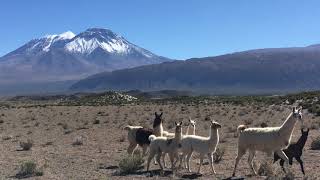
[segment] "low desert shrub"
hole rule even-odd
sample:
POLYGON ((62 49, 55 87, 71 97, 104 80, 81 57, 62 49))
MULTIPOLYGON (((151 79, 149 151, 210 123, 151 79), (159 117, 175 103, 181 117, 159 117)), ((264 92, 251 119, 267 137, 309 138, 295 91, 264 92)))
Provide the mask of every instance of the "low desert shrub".
POLYGON ((312 150, 320 150, 320 136, 318 136, 318 137, 312 140, 311 147, 312 150))
POLYGON ((33 161, 26 161, 24 162, 20 165, 20 167, 19 171, 16 175, 16 178, 26 178, 36 176, 41 176, 43 175, 43 171, 37 169, 37 166, 35 162, 33 161))
POLYGON ((218 147, 216 150, 216 151, 213 156, 213 159, 215 163, 218 163, 222 160, 225 153, 225 148, 223 147, 218 147))
POLYGON ((83 140, 82 136, 77 136, 72 143, 73 146, 76 146, 83 145, 83 140))
POLYGON ((21 141, 20 143, 20 147, 21 147, 23 151, 27 151, 31 149, 33 145, 33 141, 29 139, 25 142, 26 141, 21 141))
POLYGON ((258 169, 258 175, 263 176, 274 176, 274 174, 275 174, 271 163, 267 161, 261 163, 259 168, 258 169))
POLYGON ((121 160, 120 160, 119 164, 120 174, 124 175, 133 173, 142 168, 143 168, 144 159, 143 158, 141 154, 134 153, 136 154, 126 156, 126 157, 121 160))
POLYGON ((121 135, 120 140, 119 138, 119 142, 124 142, 126 138, 126 136, 125 135, 121 135))
POLYGON ((100 120, 99 119, 95 119, 93 123, 94 124, 100 124, 100 120))

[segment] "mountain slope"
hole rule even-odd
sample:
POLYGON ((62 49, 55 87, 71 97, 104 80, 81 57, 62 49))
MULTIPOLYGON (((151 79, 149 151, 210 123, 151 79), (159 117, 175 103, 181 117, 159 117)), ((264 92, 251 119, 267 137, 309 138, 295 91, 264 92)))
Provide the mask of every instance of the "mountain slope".
POLYGON ((164 63, 156 65, 151 65, 111 72, 106 72, 91 76, 74 84, 71 89, 76 91, 109 89, 110 90, 129 90, 133 89, 148 90, 155 90, 168 89, 197 91, 201 92, 223 94, 244 94, 267 93, 281 93, 305 90, 320 89, 320 53, 320 49, 317 44, 312 46, 297 48, 278 48, 254 50, 224 55, 220 56, 195 59, 191 59, 186 61, 177 61, 164 63))
POLYGON ((91 28, 83 32, 76 35, 69 31, 58 35, 50 35, 37 39, 32 40, 27 43, 16 50, 0 58, 0 84, 12 84, 24 82, 46 82, 72 80, 77 80, 99 72, 108 71, 164 62, 171 59, 158 56, 150 52, 131 43, 121 36, 107 29, 91 28))

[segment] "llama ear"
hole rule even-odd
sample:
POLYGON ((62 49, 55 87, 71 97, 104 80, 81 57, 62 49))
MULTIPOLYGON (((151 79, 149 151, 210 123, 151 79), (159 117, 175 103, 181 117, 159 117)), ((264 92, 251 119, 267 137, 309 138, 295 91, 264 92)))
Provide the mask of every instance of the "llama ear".
POLYGON ((219 128, 223 127, 218 123, 217 122, 217 127, 219 128))
POLYGON ((176 121, 175 123, 176 127, 178 125, 176 121))
POLYGON ((156 111, 155 114, 156 118, 158 115, 156 111))
POLYGON ((292 110, 293 113, 295 113, 296 107, 293 107, 292 110))
POLYGON ((158 115, 161 117, 163 114, 163 112, 160 113, 162 114, 158 115))
POLYGON ((180 125, 181 127, 183 123, 183 122, 181 120, 180 125))
POLYGON ((191 117, 189 117, 189 122, 191 122, 191 117))

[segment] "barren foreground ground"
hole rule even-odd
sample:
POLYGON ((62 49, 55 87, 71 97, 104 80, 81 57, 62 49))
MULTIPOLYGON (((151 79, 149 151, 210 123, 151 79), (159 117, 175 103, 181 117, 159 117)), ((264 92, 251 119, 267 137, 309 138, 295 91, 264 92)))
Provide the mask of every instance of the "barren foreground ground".
MULTIPOLYGON (((122 128, 128 124, 152 127, 153 120, 155 111, 163 111, 165 121, 165 129, 173 132, 174 121, 182 121, 186 122, 189 116, 197 120, 196 135, 208 135, 210 118, 220 122, 223 127, 220 131, 221 142, 218 147, 226 149, 222 161, 214 165, 218 175, 213 176, 208 165, 202 166, 202 176, 196 176, 180 169, 175 178, 219 179, 230 177, 234 164, 237 143, 236 128, 239 124, 249 124, 249 126, 259 126, 263 121, 270 126, 280 125, 290 112, 290 106, 238 106, 222 104, 212 105, 188 105, 180 104, 158 105, 150 104, 142 105, 102 106, 39 106, 29 107, 25 106, 10 108, 0 108, 0 153, 0 178, 5 179, 13 179, 19 169, 21 162, 28 160, 36 161, 38 167, 43 170, 43 176, 29 178, 32 179, 135 179, 150 178, 166 179, 172 178, 170 174, 166 176, 161 176, 155 171, 153 177, 143 169, 135 174, 123 176, 118 175, 118 163, 126 154, 126 149, 128 145, 127 134, 122 128), (21 152, 19 143, 31 139, 33 143, 31 150, 21 152), (72 145, 77 140, 83 141, 83 145, 72 145)), ((305 164, 306 178, 311 179, 320 179, 320 151, 310 150, 311 140, 320 135, 319 128, 320 119, 306 112, 303 118, 307 126, 312 127, 304 151, 303 160, 305 164)), ((237 173, 238 176, 250 179, 263 179, 267 177, 251 177, 246 155, 240 162, 237 173)), ((298 179, 303 179, 299 164, 295 160, 291 170, 298 179)), ((292 141, 296 141, 300 135, 300 123, 297 122, 292 141)), ((258 153, 255 159, 257 167, 267 157, 262 153, 258 153)), ((192 160, 192 169, 195 173, 198 160, 196 153, 192 160)), ((282 173, 278 164, 273 164, 274 173, 282 173)), ((151 169, 156 170, 160 167, 152 164, 151 169)))

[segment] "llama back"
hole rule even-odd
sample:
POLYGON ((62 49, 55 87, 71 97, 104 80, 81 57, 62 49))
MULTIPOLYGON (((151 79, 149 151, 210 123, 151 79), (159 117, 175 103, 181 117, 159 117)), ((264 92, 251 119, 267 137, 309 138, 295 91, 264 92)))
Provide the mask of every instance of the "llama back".
POLYGON ((170 142, 173 143, 173 139, 169 139, 166 137, 152 137, 154 136, 150 137, 151 142, 150 147, 150 151, 156 151, 161 150, 161 152, 168 152, 173 148, 171 147, 170 146, 170 142))
POLYGON ((279 127, 270 127, 266 128, 247 128, 241 131, 240 130, 239 140, 238 144, 243 147, 248 147, 249 149, 260 150, 266 150, 270 149, 267 147, 273 147, 271 148, 278 147, 284 148, 287 146, 285 142, 274 141, 277 139, 280 137, 280 134, 276 132, 279 131, 279 127))
POLYGON ((207 143, 211 140, 210 139, 209 137, 205 137, 193 135, 186 135, 188 136, 184 136, 181 142, 181 144, 184 148, 185 149, 190 149, 190 148, 198 152, 200 152, 209 150, 213 149, 211 147, 213 147, 214 149, 215 146, 218 142, 207 143))
POLYGON ((151 129, 143 128, 139 128, 141 129, 137 129, 136 132, 136 140, 138 144, 142 146, 144 144, 150 144, 149 136, 153 134, 153 130, 151 129))

